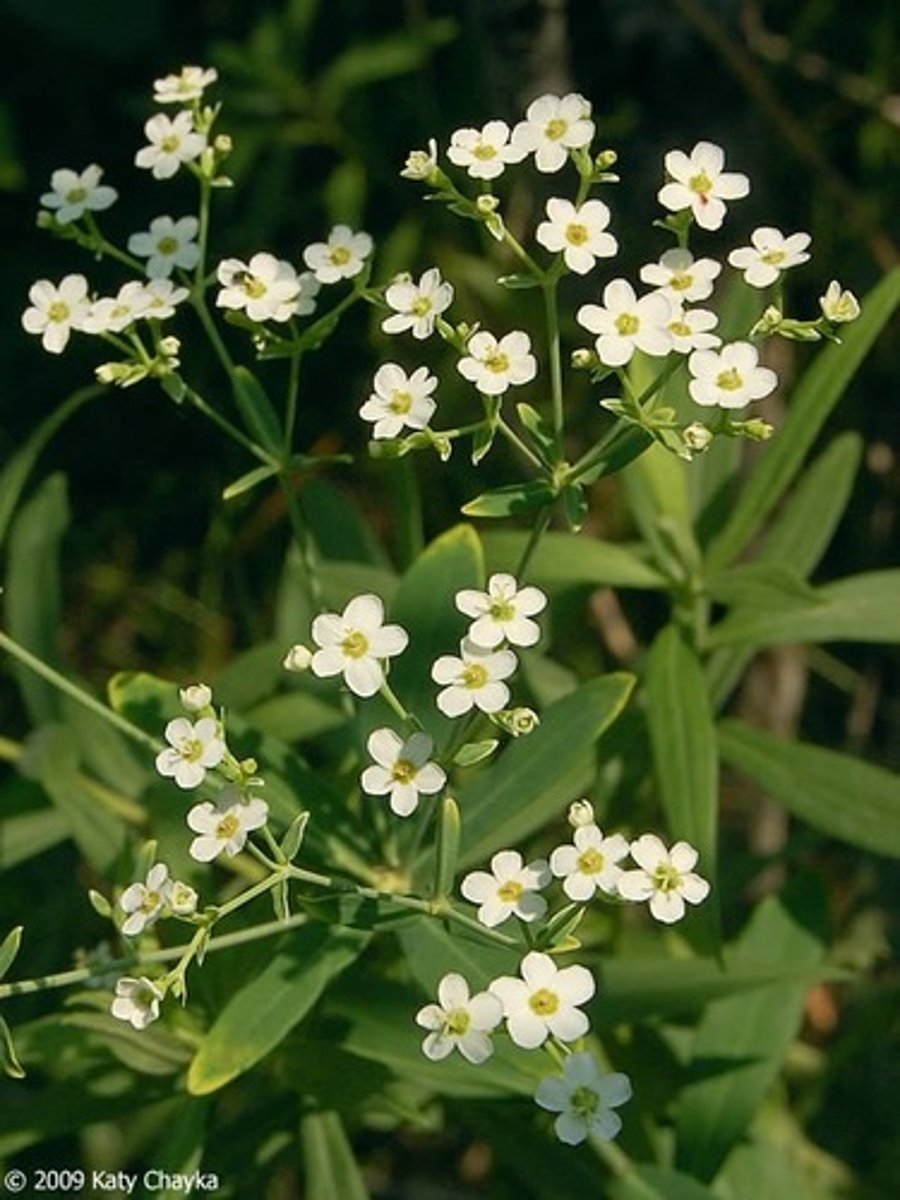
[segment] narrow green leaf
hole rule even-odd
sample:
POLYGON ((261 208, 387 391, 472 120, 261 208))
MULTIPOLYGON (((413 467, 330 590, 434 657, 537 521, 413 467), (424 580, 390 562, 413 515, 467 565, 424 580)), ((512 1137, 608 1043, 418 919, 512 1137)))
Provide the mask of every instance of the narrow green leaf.
POLYGON ((622 712, 634 684, 633 677, 621 672, 596 678, 548 708, 536 730, 508 745, 493 767, 463 788, 458 797, 463 817, 463 829, 460 868, 483 863, 498 849, 515 845, 558 815, 589 786, 595 773, 594 744, 622 712))
POLYGON ((498 277, 497 283, 506 288, 513 290, 532 289, 540 286, 540 280, 531 275, 523 274, 511 274, 498 277))
POLYGON ((0 1015, 0 1066, 6 1076, 15 1079, 21 1079, 25 1077, 25 1071, 18 1058, 10 1029, 4 1018, 0 1015))
POLYGON ((592 464, 584 469, 576 471, 572 481, 587 485, 605 477, 621 471, 646 451, 653 443, 652 435, 646 430, 635 424, 622 422, 614 428, 601 444, 596 456, 592 455, 592 464))
MULTIPOLYGON (((717 1001, 708 1007, 696 1033, 689 1082, 681 1094, 676 1127, 676 1166, 705 1182, 713 1178, 730 1150, 742 1136, 777 1075, 784 1055, 802 1020, 806 983, 777 985, 717 1001)), ((726 962, 728 966, 792 965, 813 967, 824 962, 824 944, 813 928, 818 924, 825 900, 801 878, 779 897, 768 897, 758 906, 726 962)))
POLYGON ((459 808, 453 797, 447 795, 442 798, 438 820, 435 881, 434 892, 435 898, 444 898, 452 894, 460 843, 461 825, 459 808))
POLYGON ((461 510, 466 516, 488 518, 500 518, 532 511, 551 504, 555 497, 555 492, 549 484, 541 481, 533 481, 520 484, 507 485, 482 494, 462 506, 461 510))
POLYGON ((724 568, 710 575, 705 582, 705 589, 711 600, 731 606, 744 606, 755 611, 779 612, 792 607, 806 607, 820 602, 819 593, 788 565, 772 561, 753 561, 724 568))
MULTIPOLYGON (((550 532, 543 535, 528 567, 528 579, 553 590, 567 586, 610 586, 641 589, 661 589, 666 587, 667 580, 657 569, 627 547, 589 537, 560 532, 550 532)), ((528 534, 505 531, 487 531, 483 536, 486 555, 492 569, 511 572, 515 570, 528 541, 528 534)))
POLYGON ((877 854, 900 857, 900 776, 868 763, 828 749, 782 739, 736 720, 726 720, 719 725, 719 739, 723 760, 752 779, 796 816, 824 834, 877 854))
POLYGON ((283 447, 283 436, 280 419, 267 394, 259 381, 248 368, 239 365, 234 368, 233 381, 233 389, 235 401, 248 433, 267 449, 279 454, 283 447))
POLYGON ((261 483, 278 474, 278 467, 262 465, 244 474, 225 487, 222 493, 222 499, 226 501, 233 499, 256 487, 261 483))
POLYGON ((50 807, 35 811, 4 818, 0 831, 0 868, 5 870, 38 855, 69 837, 69 827, 61 813, 50 807))
POLYGON ((288 862, 293 861, 301 847, 310 815, 305 811, 298 814, 290 824, 280 844, 281 850, 288 862))
POLYGON ((161 1025, 139 1031, 113 1017, 109 1012, 79 1012, 68 1012, 59 1019, 69 1028, 79 1029, 91 1035, 92 1039, 101 1044, 118 1060, 134 1071, 146 1076, 170 1076, 184 1069, 190 1059, 190 1049, 185 1042, 161 1025))
POLYGON ((656 785, 664 806, 671 836, 690 842, 700 853, 700 873, 714 881, 715 876, 719 775, 716 736, 703 670, 698 658, 676 626, 670 624, 656 637, 647 659, 646 690, 648 724, 653 752, 656 785))
POLYGON ((842 331, 843 343, 830 345, 818 354, 794 390, 787 420, 769 444, 743 489, 727 524, 711 546, 709 560, 711 566, 720 566, 736 558, 761 527, 794 478, 829 414, 838 402, 879 334, 891 317, 900 299, 900 268, 894 268, 864 299, 861 317, 842 331))
POLYGON ((6 936, 0 946, 0 981, 4 978, 10 967, 14 962, 20 948, 24 926, 16 926, 6 936))
POLYGON ((300 1123, 300 1137, 306 1184, 304 1194, 307 1200, 368 1200, 369 1194, 361 1175, 339 1114, 331 1111, 304 1114, 300 1123))
POLYGON ((454 764, 461 767, 470 767, 490 757, 499 745, 499 741, 495 739, 487 739, 473 743, 467 743, 458 750, 453 759, 454 764))
POLYGON ((744 608, 732 612, 711 631, 709 641, 711 647, 746 644, 756 646, 837 641, 892 643, 900 642, 900 569, 858 574, 826 585, 815 591, 816 602, 808 605, 795 605, 777 612, 744 608))
POLYGON ((313 925, 293 932, 289 946, 277 953, 263 969, 231 997, 203 1038, 188 1071, 187 1088, 192 1095, 205 1095, 218 1090, 253 1067, 281 1042, 312 1008, 329 982, 359 956, 366 943, 366 937, 356 932, 313 925))
POLYGON ((646 1164, 638 1164, 622 1176, 613 1181, 610 1191, 610 1200, 717 1200, 717 1195, 702 1184, 682 1173, 670 1168, 661 1168, 646 1164))

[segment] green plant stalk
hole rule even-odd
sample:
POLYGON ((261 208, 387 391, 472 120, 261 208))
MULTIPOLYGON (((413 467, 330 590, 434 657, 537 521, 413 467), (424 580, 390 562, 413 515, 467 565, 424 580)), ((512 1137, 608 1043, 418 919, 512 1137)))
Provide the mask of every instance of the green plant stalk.
POLYGON ((290 470, 286 467, 282 467, 278 474, 279 483, 285 499, 286 508, 294 539, 300 553, 306 578, 309 596, 314 610, 320 612, 324 610, 324 599, 322 585, 319 574, 316 548, 304 517, 300 503, 291 481, 290 470))
POLYGON ((544 280, 542 288, 547 326, 548 348, 550 364, 551 398, 553 425, 556 441, 557 462, 562 462, 564 457, 563 441, 565 428, 565 419, 561 359, 561 345, 558 308, 557 286, 558 280, 554 275, 544 280))
POLYGON ((549 525, 551 517, 551 510, 549 506, 540 511, 530 532, 529 537, 518 562, 515 573, 516 579, 520 581, 524 579, 526 571, 544 533, 549 525))
POLYGON ((193 388, 186 386, 185 396, 192 405, 230 437, 266 466, 273 467, 277 466, 276 460, 264 449, 246 435, 226 418, 219 413, 198 393, 193 388))

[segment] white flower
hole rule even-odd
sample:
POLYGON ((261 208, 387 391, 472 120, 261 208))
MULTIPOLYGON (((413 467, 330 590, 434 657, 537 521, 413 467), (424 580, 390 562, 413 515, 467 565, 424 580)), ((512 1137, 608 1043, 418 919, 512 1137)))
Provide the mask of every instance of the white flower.
POLYGON ((653 285, 655 290, 660 291, 675 303, 691 303, 708 298, 712 294, 714 282, 722 270, 720 262, 710 258, 695 259, 688 249, 674 248, 663 253, 658 263, 647 264, 640 269, 640 279, 644 282, 653 285))
POLYGON ((303 644, 295 644, 290 648, 282 661, 282 665, 285 670, 296 673, 301 673, 310 669, 313 655, 309 648, 303 644))
POLYGON ((184 301, 189 296, 189 290, 184 287, 178 287, 169 279, 160 278, 149 280, 144 286, 145 297, 146 301, 142 316, 159 320, 167 319, 174 315, 176 306, 184 301))
POLYGON ((597 257, 613 257, 619 248, 615 237, 606 232, 610 219, 610 210, 601 200, 588 200, 577 208, 571 201, 552 197, 546 204, 547 220, 538 225, 535 235, 538 242, 552 252, 562 251, 567 268, 579 274, 586 274, 594 267, 597 257))
POLYGON ((471 872, 464 877, 460 889, 463 896, 471 902, 479 905, 477 916, 481 923, 490 928, 497 926, 513 915, 526 922, 531 922, 544 916, 547 910, 546 900, 537 893, 551 882, 551 875, 546 861, 538 859, 524 866, 522 855, 512 849, 495 853, 491 860, 491 873, 480 871, 471 872))
POLYGON ((618 881, 618 890, 623 899, 640 902, 649 900, 650 912, 656 920, 668 924, 679 921, 685 914, 685 901, 691 904, 700 904, 710 892, 710 883, 692 871, 698 859, 698 852, 686 842, 680 840, 669 851, 658 837, 652 834, 645 834, 630 844, 630 854, 640 869, 623 872, 618 881))
POLYGON ((725 346, 720 350, 696 350, 689 356, 688 365, 692 378, 689 384, 690 397, 699 405, 737 409, 772 392, 778 383, 777 375, 770 368, 758 366, 758 352, 750 342, 735 342, 725 346))
POLYGON ((29 290, 31 305, 22 315, 22 325, 27 332, 41 335, 43 348, 51 353, 59 354, 64 350, 72 330, 82 329, 91 307, 86 277, 79 274, 71 274, 64 277, 58 286, 44 279, 36 281, 29 290))
POLYGON ((149 295, 142 281, 129 281, 121 286, 116 296, 99 298, 93 302, 83 324, 84 331, 92 334, 115 333, 122 332, 145 314, 148 305, 149 295))
POLYGON ((243 309, 250 320, 261 322, 268 320, 286 322, 296 313, 300 286, 297 273, 291 264, 266 252, 257 252, 246 264, 240 260, 231 258, 222 261, 217 268, 217 278, 223 286, 216 299, 216 306, 234 310, 243 309))
POLYGON ((199 262, 200 252, 196 239, 199 227, 198 219, 193 216, 187 216, 174 220, 166 214, 153 219, 148 230, 130 235, 128 242, 128 251, 139 257, 148 257, 146 271, 150 278, 168 277, 176 266, 191 271, 199 262))
POLYGON ((396 312, 383 321, 381 327, 383 331, 391 334, 411 330, 413 337, 421 341, 432 334, 437 316, 444 312, 452 302, 454 291, 450 283, 442 280, 438 268, 430 268, 423 273, 417 285, 408 274, 399 276, 385 290, 385 301, 396 312))
POLYGON ((725 201, 743 198, 749 193, 749 179, 741 173, 724 172, 724 152, 720 146, 704 141, 696 143, 689 156, 680 150, 669 151, 665 156, 665 170, 672 179, 659 190, 658 200, 666 209, 677 212, 690 208, 698 225, 707 230, 717 230, 722 224, 726 211, 725 201))
POLYGON ((313 243, 303 250, 303 260, 313 273, 320 284, 331 284, 357 275, 364 267, 366 258, 372 253, 373 240, 366 232, 353 232, 347 225, 339 224, 332 228, 326 242, 313 243))
POLYGON ((412 150, 407 157, 404 168, 400 173, 402 177, 408 178, 419 181, 427 181, 437 168, 437 141, 433 138, 429 139, 428 150, 412 150))
POLYGON ((206 69, 192 65, 183 66, 179 73, 169 75, 154 81, 154 101, 159 104, 174 103, 185 103, 201 98, 205 88, 218 79, 218 72, 213 68, 206 69))
POLYGON ((508 686, 501 681, 513 674, 517 666, 516 655, 507 649, 491 653, 465 638, 460 645, 460 657, 445 655, 438 658, 432 666, 431 676, 434 681, 445 686, 436 698, 437 708, 448 717, 462 716, 474 707, 485 713, 495 713, 506 707, 510 695, 508 686))
POLYGON ((118 193, 112 187, 99 184, 104 170, 96 164, 91 164, 80 173, 66 168, 56 169, 51 176, 50 186, 52 190, 42 195, 40 201, 45 208, 53 210, 56 221, 62 226, 80 220, 86 211, 102 211, 109 208, 116 200, 118 193))
POLYGON ((179 689, 179 698, 183 708, 189 712, 199 712, 209 707, 212 702, 212 691, 207 685, 199 683, 179 689))
POLYGON ((595 992, 595 982, 589 970, 583 966, 575 965, 560 969, 549 955, 534 950, 524 957, 520 966, 521 978, 503 976, 489 984, 489 991, 501 1000, 509 1034, 516 1045, 528 1049, 540 1047, 551 1034, 564 1042, 574 1041, 586 1034, 589 1028, 589 1020, 577 1006, 589 1001, 595 992))
POLYGON ((468 638, 478 646, 492 650, 505 640, 514 645, 526 647, 535 645, 540 637, 540 627, 531 617, 546 608, 547 596, 535 586, 518 587, 515 577, 506 573, 495 573, 489 578, 486 592, 464 588, 455 594, 456 608, 465 615, 474 618, 468 632, 468 638))
POLYGON ((187 825, 200 836, 193 839, 189 848, 189 856, 200 862, 210 862, 223 852, 230 857, 237 855, 244 847, 248 833, 265 825, 268 817, 268 805, 257 796, 245 801, 235 788, 229 786, 222 791, 216 804, 206 801, 191 808, 187 816, 187 825))
POLYGON ((142 1030, 158 1018, 160 1005, 164 992, 151 980, 146 978, 122 977, 116 982, 115 995, 110 1011, 115 1018, 128 1022, 135 1030, 142 1030))
POLYGON ((194 130, 192 113, 186 110, 177 113, 173 120, 160 112, 145 122, 144 131, 150 145, 140 148, 135 157, 135 163, 138 167, 150 169, 155 179, 166 179, 172 177, 182 164, 196 159, 206 147, 207 141, 206 136, 194 130))
POLYGON ((436 1061, 444 1059, 456 1048, 470 1063, 479 1064, 487 1060, 493 1052, 493 1043, 488 1035, 502 1020, 502 1006, 499 1000, 488 992, 482 992, 470 997, 468 982, 456 972, 443 976, 438 986, 438 1004, 429 1004, 420 1009, 415 1018, 418 1025, 429 1031, 422 1044, 423 1053, 430 1059, 436 1061))
POLYGON ((435 745, 431 737, 422 732, 415 732, 404 740, 388 727, 373 730, 367 741, 367 748, 376 765, 369 766, 362 773, 360 783, 363 790, 372 795, 390 794, 390 807, 397 816, 406 817, 416 810, 420 794, 431 795, 439 792, 446 782, 446 774, 440 766, 429 759, 435 745))
POLYGON ((299 291, 297 299, 295 313, 299 316, 311 315, 316 309, 316 299, 321 289, 321 284, 312 271, 304 271, 299 273, 297 280, 299 285, 299 291))
POLYGON ((694 453, 702 453, 707 449, 714 439, 714 432, 701 422, 692 422, 683 429, 684 442, 688 450, 694 453))
POLYGON ((168 866, 158 862, 149 870, 144 883, 134 882, 124 891, 118 902, 127 916, 121 927, 122 933, 129 937, 138 935, 153 925, 162 912, 166 904, 169 887, 168 866))
POLYGON ((625 1103, 632 1097, 632 1085, 627 1075, 620 1073, 603 1074, 593 1057, 585 1052, 569 1055, 563 1066, 563 1076, 550 1076, 541 1080, 535 1094, 535 1102, 545 1110, 560 1114, 553 1123, 557 1139, 568 1145, 580 1145, 591 1133, 603 1140, 612 1140, 620 1132, 622 1125, 621 1119, 612 1109, 625 1103))
POLYGON ((533 380, 537 371, 537 361, 530 352, 530 340, 527 334, 521 331, 510 332, 498 341, 493 335, 486 331, 479 331, 470 338, 466 347, 468 354, 457 363, 459 372, 483 394, 493 396, 503 394, 510 385, 521 385, 533 380))
POLYGON ((594 824, 594 812, 592 804, 587 799, 581 799, 575 801, 570 804, 567 814, 567 818, 569 825, 576 829, 582 826, 594 824))
POLYGON ((372 434, 373 439, 395 438, 404 427, 420 431, 427 427, 436 406, 431 394, 437 385, 437 379, 429 373, 427 367, 419 367, 409 376, 398 364, 386 363, 379 368, 373 380, 373 392, 359 410, 360 416, 365 420, 375 422, 372 434))
POLYGON ((819 300, 820 307, 824 317, 830 322, 835 324, 849 322, 857 319, 860 313, 860 305, 854 294, 848 290, 843 290, 838 280, 832 280, 823 296, 819 300))
POLYGON ((163 777, 174 777, 176 784, 183 789, 193 789, 203 782, 207 770, 220 764, 226 754, 226 745, 221 736, 218 721, 212 717, 203 717, 195 723, 184 717, 177 717, 167 723, 165 730, 165 737, 171 747, 162 751, 156 756, 156 769, 163 777))
POLYGON ((526 147, 510 143, 510 128, 503 120, 491 120, 480 130, 468 127, 453 132, 447 156, 452 163, 465 169, 471 178, 489 180, 496 178, 502 174, 507 164, 516 163, 522 160, 527 152, 526 147))
POLYGON ((693 350, 714 348, 721 344, 721 338, 710 331, 717 325, 718 319, 715 313, 701 309, 683 309, 680 305, 673 308, 666 328, 672 340, 672 348, 676 353, 687 354, 693 350))
POLYGON ((664 356, 672 349, 672 342, 666 326, 671 317, 671 304, 666 297, 657 292, 650 293, 638 299, 630 283, 623 279, 616 279, 607 284, 603 293, 603 307, 593 304, 581 305, 575 319, 588 331, 597 335, 595 346, 599 358, 606 366, 619 367, 629 362, 636 349, 652 356, 664 356))
POLYGON ((597 889, 615 896, 617 881, 623 870, 616 864, 629 853, 629 844, 620 833, 605 838, 597 824, 582 824, 575 828, 572 845, 562 845, 552 851, 549 862, 553 875, 563 879, 563 889, 569 898, 578 902, 590 901, 597 889))
POLYGON ((786 237, 777 229, 770 227, 758 227, 751 235, 751 246, 738 248, 730 252, 728 259, 729 264, 743 272, 745 282, 756 288, 765 288, 777 281, 782 271, 810 260, 810 255, 805 252, 811 241, 810 235, 804 232, 795 233, 786 237))
POLYGON ((172 880, 169 885, 167 899, 168 906, 174 914, 181 916, 190 916, 195 912, 198 904, 198 896, 196 891, 188 885, 180 881, 172 880))
POLYGON ((318 677, 330 677, 342 673, 348 688, 356 695, 364 698, 376 694, 384 682, 383 660, 400 654, 408 645, 408 634, 398 624, 385 625, 383 603, 377 595, 363 594, 350 600, 342 614, 322 613, 313 620, 311 634, 319 649, 313 655, 310 668, 318 677))
POLYGON ((513 132, 513 144, 524 152, 535 152, 535 165, 542 173, 552 173, 562 168, 566 161, 569 150, 588 146, 596 130, 591 117, 591 103, 580 94, 572 93, 562 97, 550 94, 539 97, 527 107, 525 121, 518 124, 513 132))

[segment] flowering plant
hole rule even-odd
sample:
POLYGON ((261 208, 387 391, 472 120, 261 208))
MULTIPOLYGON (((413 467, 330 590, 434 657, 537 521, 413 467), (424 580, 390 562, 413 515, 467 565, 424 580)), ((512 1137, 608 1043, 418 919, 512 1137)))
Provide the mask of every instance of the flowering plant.
MULTIPOLYGON (((155 83, 158 105, 133 162, 159 185, 188 174, 197 183, 197 212, 158 215, 121 244, 101 226, 118 198, 98 165, 53 172, 40 220, 49 231, 125 269, 128 277, 106 297, 81 273, 34 283, 21 324, 56 356, 78 335, 103 348, 97 380, 124 389, 149 380, 246 451, 249 469, 225 489, 226 503, 278 489, 294 538, 283 577, 279 634, 207 683, 123 673, 102 701, 5 631, 0 644, 23 667, 95 721, 128 762, 114 782, 96 778, 74 717, 42 728, 26 755, 33 779, 66 811, 92 873, 91 901, 116 950, 97 945, 75 970, 0 985, 0 996, 82 984, 66 1023, 147 1075, 176 1073, 185 1104, 214 1095, 256 1069, 288 1073, 301 1056, 325 1076, 332 1055, 363 1075, 364 1097, 343 1102, 324 1084, 301 1093, 311 1115, 365 1123, 372 1113, 412 1120, 418 1097, 529 1096, 529 1120, 565 1147, 589 1143, 591 1179, 619 1178, 623 1195, 667 1196, 715 1178, 744 1127, 716 1123, 706 1143, 694 1131, 719 1103, 702 1072, 704 1056, 723 1054, 723 1021, 763 985, 775 990, 789 1035, 800 1021, 803 985, 823 977, 822 945, 792 925, 792 895, 770 896, 723 947, 718 832, 720 762, 738 768, 824 832, 867 839, 821 775, 829 751, 781 744, 740 720, 718 718, 753 650, 792 640, 895 636, 883 603, 897 594, 897 577, 807 583, 840 512, 819 506, 831 457, 809 466, 750 562, 739 561, 795 480, 818 427, 900 295, 893 275, 862 305, 835 281, 812 316, 788 316, 787 274, 808 260, 809 235, 760 226, 722 262, 705 255, 704 235, 722 228, 751 185, 709 141, 665 155, 653 252, 635 282, 618 273, 616 152, 595 147, 598 121, 583 95, 537 96, 516 125, 494 119, 411 153, 401 173, 433 200, 482 229, 507 267, 496 283, 512 297, 540 295, 540 320, 523 304, 522 328, 474 319, 462 289, 433 264, 377 282, 377 249, 368 233, 339 223, 287 258, 254 246, 215 260, 212 215, 232 145, 208 96, 216 72, 190 66, 155 83), (298 444, 302 364, 358 305, 370 306, 385 355, 357 406, 373 457, 396 471, 405 491, 398 517, 412 527, 421 512, 411 458, 434 463, 517 461, 516 477, 466 499, 466 523, 441 532, 403 567, 330 555, 304 501, 304 472, 348 461, 298 444), (613 586, 664 595, 669 613, 636 669, 580 673, 547 651, 562 637, 572 590, 613 586), (671 1018, 701 1012, 677 1157, 627 1128, 668 1123, 641 1058, 639 1017, 671 1018), (772 338, 825 343, 782 426, 743 411, 781 386, 765 352, 772 338), (585 535, 597 483, 623 477, 642 544, 638 549, 585 535), (532 230, 514 229, 501 190, 512 171, 553 192, 532 230), (774 441, 734 508, 722 505, 722 482, 735 478, 741 441, 774 441), (209 341, 232 404, 210 399, 192 372, 192 338, 209 341), (107 819, 126 818, 114 843, 75 813, 73 797, 96 797, 107 819), (568 394, 586 386, 595 398, 600 432, 574 422, 568 394), (454 371, 432 374, 431 349, 452 354, 454 371), (272 400, 271 368, 284 368, 284 404, 272 400), (526 518, 528 529, 492 530, 490 521, 526 518)), ((23 1065, 45 1066, 39 1035, 27 1024, 18 1037, 23 1065)), ((765 1091, 765 1081, 735 1104, 746 1123, 765 1091)), ((0 1025, 9 1073, 23 1071, 6 1024, 0 1025)), ((18 954, 19 929, 0 948, 0 975, 18 954)), ((328 1153, 340 1158, 347 1135, 329 1120, 328 1153)))

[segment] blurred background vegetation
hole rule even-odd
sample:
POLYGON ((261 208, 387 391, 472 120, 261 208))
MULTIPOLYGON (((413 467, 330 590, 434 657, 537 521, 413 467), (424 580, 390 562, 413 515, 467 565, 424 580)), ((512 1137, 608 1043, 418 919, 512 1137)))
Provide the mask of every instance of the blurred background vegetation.
MULTIPOLYGON (((408 150, 495 116, 514 122, 530 99, 544 91, 580 90, 594 105, 600 143, 616 149, 633 207, 610 194, 623 274, 631 277, 662 248, 651 228, 664 151, 705 137, 725 145, 730 166, 751 176, 753 191, 708 250, 723 250, 761 223, 813 234, 814 260, 790 283, 795 316, 813 312, 831 277, 861 296, 900 255, 900 10, 894 0, 854 6, 834 0, 410 0, 128 0, 36 0, 0 0, 7 52, 0 110, 0 224, 5 265, 0 300, 0 461, 92 371, 96 347, 75 337, 62 360, 45 354, 18 326, 30 282, 83 270, 97 287, 119 275, 35 229, 36 202, 54 168, 99 162, 121 196, 106 225, 121 240, 161 211, 180 216, 194 201, 188 180, 153 186, 133 165, 154 79, 189 62, 218 67, 236 189, 217 196, 213 254, 245 256, 263 247, 293 260, 337 219, 368 230, 380 245, 379 277, 436 263, 459 285, 459 312, 478 316, 509 301, 491 289, 501 263, 477 233, 421 202, 421 190, 398 176, 408 150)), ((98 689, 115 670, 145 668, 174 678, 209 677, 236 652, 271 634, 272 597, 289 535, 280 501, 221 504, 221 489, 249 465, 237 451, 147 383, 90 403, 47 449, 38 475, 65 471, 75 520, 65 542, 62 638, 67 662, 98 689)), ((895 1099, 900 1083, 897 973, 884 966, 871 992, 843 1006, 826 993, 810 1016, 812 1041, 828 1048, 833 1065, 815 1100, 814 1137, 861 1173, 875 1197, 892 1195, 900 1172, 895 1099)), ((779 709, 784 730, 900 766, 900 710, 897 655, 859 645, 818 651, 814 662, 778 652, 759 664, 740 703, 779 709)), ((861 431, 867 450, 851 508, 819 572, 822 579, 895 563, 900 475, 896 444, 897 328, 879 344, 822 438, 848 427, 861 431)), ((366 509, 391 552, 396 551, 381 499, 389 477, 382 464, 367 462, 358 408, 385 341, 368 313, 355 313, 307 372, 301 418, 302 445, 361 453, 353 468, 335 468, 329 479, 366 509)), ((895 868, 845 849, 825 846, 837 921, 868 961, 897 943, 900 899, 895 868)), ((428 534, 446 526, 461 502, 485 486, 462 461, 428 492, 428 534)), ((626 507, 606 483, 593 496, 590 528, 609 537, 629 537, 626 507)), ((512 227, 531 228, 543 199, 514 191, 508 205, 512 227)), ((651 636, 662 615, 625 598, 625 615, 642 643, 651 636)), ((25 866, 3 877, 7 895, 24 908, 38 881, 25 866)), ((0 723, 11 736, 26 728, 13 687, 0 689, 0 723)), ((787 378, 801 369, 806 349, 789 344, 777 366, 787 378)), ((578 390, 571 397, 589 429, 596 413, 578 390)), ((602 665, 628 654, 608 639, 598 654, 602 665)), ((53 851, 59 869, 73 869, 76 855, 64 846, 53 851)), ((48 936, 45 966, 58 965, 48 936)))

